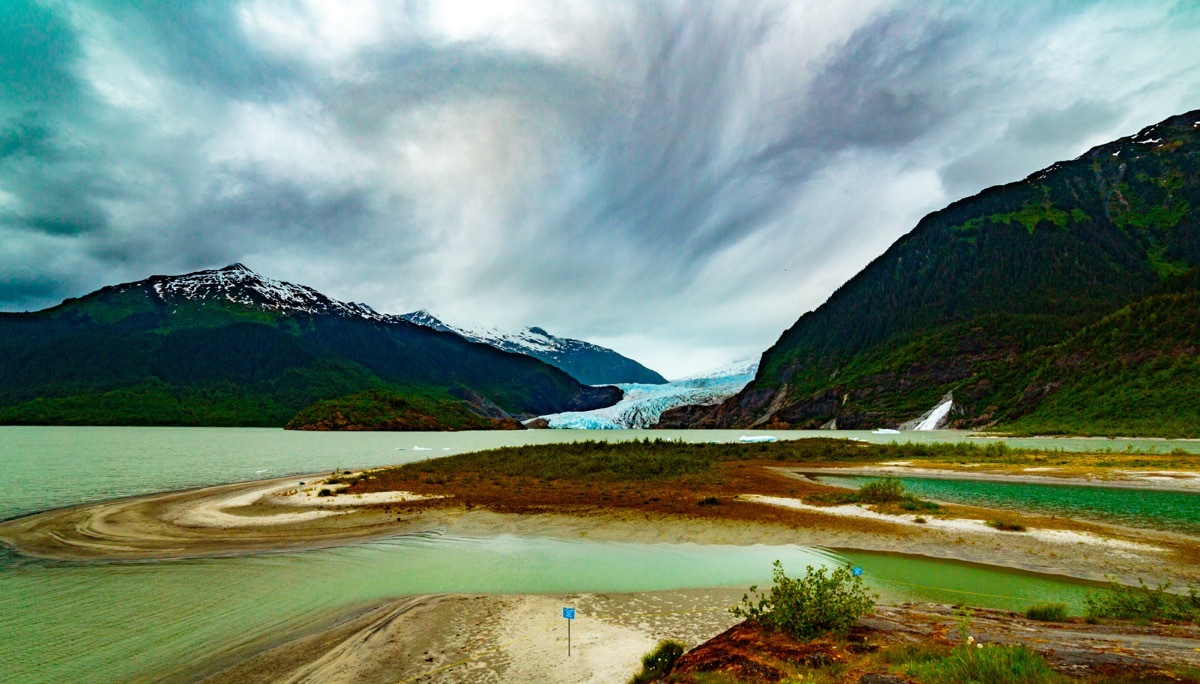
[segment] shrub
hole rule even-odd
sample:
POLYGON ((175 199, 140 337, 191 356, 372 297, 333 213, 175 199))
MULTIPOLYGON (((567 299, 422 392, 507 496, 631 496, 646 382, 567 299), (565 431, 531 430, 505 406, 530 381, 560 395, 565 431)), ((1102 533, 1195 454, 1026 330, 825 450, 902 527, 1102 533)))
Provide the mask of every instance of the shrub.
POLYGON ((629 684, 646 684, 657 681, 669 675, 675 663, 685 651, 685 646, 677 641, 665 640, 659 643, 655 649, 645 654, 642 659, 642 670, 631 679, 629 684))
POLYGON ((913 522, 915 523, 922 524, 926 524, 928 520, 924 517, 922 516, 918 516, 914 518, 913 522))
POLYGON ((756 586, 750 587, 750 593, 743 596, 741 604, 730 610, 735 616, 758 622, 766 627, 782 631, 797 639, 808 640, 829 633, 845 635, 861 616, 871 613, 877 596, 867 591, 860 577, 853 575, 849 566, 839 567, 828 573, 826 568, 807 567, 805 576, 797 579, 786 577, 780 561, 775 561, 773 573, 774 582, 768 594, 759 593, 756 586))
POLYGON ((1089 621, 1097 621, 1102 618, 1111 618, 1133 620, 1171 620, 1196 623, 1200 621, 1200 589, 1190 586, 1187 595, 1169 592, 1170 584, 1162 584, 1152 589, 1139 579, 1139 586, 1126 586, 1113 581, 1107 590, 1089 595, 1085 600, 1087 607, 1086 615, 1089 621))
POLYGON ((898 479, 889 477, 871 481, 861 486, 858 491, 858 501, 865 503, 887 503, 898 502, 905 499, 905 487, 898 479))
POLYGON ((333 492, 327 488, 322 488, 318 493, 318 497, 326 497, 333 496, 333 492))
POLYGON ((714 496, 710 496, 702 499, 698 502, 698 505, 703 506, 711 506, 720 505, 721 503, 720 499, 714 496))
POLYGON ((1001 531, 1020 532, 1024 532, 1027 528, 1022 524, 1004 520, 995 519, 986 521, 986 525, 993 528, 1001 531))
POLYGON ((1067 605, 1060 603, 1048 603, 1044 604, 1036 604, 1031 606, 1026 610, 1025 614, 1028 619, 1040 621, 1057 622, 1061 622, 1067 620, 1067 605))

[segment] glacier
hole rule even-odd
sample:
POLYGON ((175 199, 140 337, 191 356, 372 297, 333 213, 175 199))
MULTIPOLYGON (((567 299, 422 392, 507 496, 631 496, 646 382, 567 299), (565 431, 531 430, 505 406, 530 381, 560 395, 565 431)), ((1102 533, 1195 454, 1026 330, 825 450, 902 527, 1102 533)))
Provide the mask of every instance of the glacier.
POLYGON ((542 416, 552 429, 600 430, 605 429, 642 429, 655 425, 664 411, 687 404, 714 405, 737 393, 753 379, 758 369, 758 361, 744 360, 702 373, 663 384, 622 383, 615 385, 625 392, 622 400, 610 407, 583 412, 567 412, 542 416))

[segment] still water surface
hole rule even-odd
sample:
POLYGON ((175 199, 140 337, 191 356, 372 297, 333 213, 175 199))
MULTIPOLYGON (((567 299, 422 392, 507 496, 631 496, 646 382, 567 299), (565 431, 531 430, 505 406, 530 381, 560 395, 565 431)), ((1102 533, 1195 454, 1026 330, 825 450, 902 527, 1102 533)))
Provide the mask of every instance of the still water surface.
MULTIPOLYGON (((906 490, 924 498, 983 507, 1036 512, 1109 522, 1135 527, 1170 530, 1200 536, 1200 493, 1075 485, 1065 485, 901 477, 906 490)), ((813 478, 830 485, 855 489, 876 478, 819 475, 813 478)))
MULTIPOLYGON (((864 568, 867 579, 888 600, 922 599, 1014 608, 1045 600, 1065 601, 1078 611, 1087 588, 1079 583, 956 563, 865 552, 840 553, 796 546, 712 546, 547 540, 504 536, 486 539, 453 538, 435 532, 323 550, 154 563, 88 564, 37 561, 0 550, 0 659, 6 680, 26 682, 99 682, 150 679, 193 669, 212 656, 271 635, 295 630, 324 617, 385 597, 444 592, 539 593, 658 590, 712 586, 744 586, 769 582, 771 562, 780 558, 791 575, 809 565, 851 562, 864 568)), ((692 441, 736 441, 737 431, 548 431, 455 433, 303 433, 256 429, 136 428, 0 428, 0 463, 6 474, 6 496, 0 500, 0 519, 98 499, 347 467, 382 465, 495 446, 591 439, 677 438, 692 441)), ((962 439, 960 432, 899 435, 838 434, 876 441, 962 439)), ((1053 440, 1054 447, 1087 448, 1081 440, 1053 440)), ((830 435, 826 433, 776 433, 777 437, 830 435)))

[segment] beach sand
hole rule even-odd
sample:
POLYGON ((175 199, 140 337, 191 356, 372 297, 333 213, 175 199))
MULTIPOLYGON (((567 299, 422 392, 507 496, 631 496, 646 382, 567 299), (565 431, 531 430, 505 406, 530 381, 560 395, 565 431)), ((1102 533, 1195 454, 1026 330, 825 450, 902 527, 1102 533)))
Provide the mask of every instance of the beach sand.
POLYGON ((415 597, 385 602, 335 626, 253 655, 204 679, 211 684, 250 682, 400 684, 411 682, 479 683, 524 682, 606 684, 627 681, 640 667, 640 657, 663 639, 673 639, 693 647, 738 621, 726 610, 740 598, 742 589, 695 589, 663 592, 555 595, 464 595, 415 597), (566 605, 577 609, 571 628, 571 649, 568 657, 567 626, 560 610, 566 605))

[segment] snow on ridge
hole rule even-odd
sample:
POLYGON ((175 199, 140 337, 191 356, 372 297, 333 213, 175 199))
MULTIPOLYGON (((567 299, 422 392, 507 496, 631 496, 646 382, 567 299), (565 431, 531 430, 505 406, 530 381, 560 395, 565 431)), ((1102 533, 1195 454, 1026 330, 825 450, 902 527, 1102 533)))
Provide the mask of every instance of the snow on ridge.
MULTIPOLYGON (((539 328, 533 327, 516 330, 504 330, 491 326, 474 323, 448 323, 431 314, 426 310, 422 309, 399 317, 415 324, 440 330, 453 332, 472 342, 487 344, 503 350, 521 353, 537 352, 549 354, 566 352, 576 345, 571 344, 576 341, 556 337, 539 328)), ((587 343, 579 342, 590 347, 595 347, 587 343)))
POLYGON ((381 314, 366 304, 339 301, 328 297, 308 286, 298 285, 258 275, 239 262, 221 269, 200 271, 178 276, 151 278, 153 289, 164 301, 175 298, 192 300, 224 299, 237 304, 275 311, 344 315, 378 321, 390 320, 388 316, 381 314))

